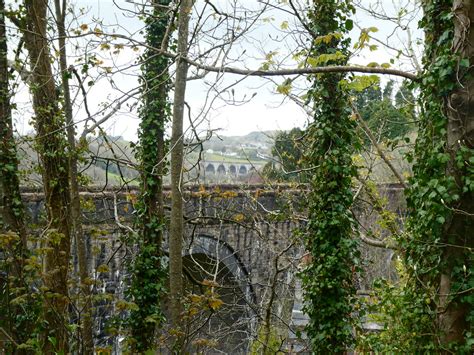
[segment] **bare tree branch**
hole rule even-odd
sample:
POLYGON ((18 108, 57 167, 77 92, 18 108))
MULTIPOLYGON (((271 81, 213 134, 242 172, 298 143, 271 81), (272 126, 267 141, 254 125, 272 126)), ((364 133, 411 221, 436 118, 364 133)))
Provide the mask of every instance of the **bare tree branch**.
POLYGON ((378 240, 370 238, 361 233, 359 233, 359 236, 363 243, 368 244, 368 245, 380 248, 391 249, 397 249, 396 247, 387 242, 383 240, 378 240))
POLYGON ((356 107, 352 101, 351 106, 354 114, 362 128, 375 148, 376 148, 377 152, 398 180, 402 186, 406 189, 408 187, 405 181, 398 171, 393 165, 381 148, 373 134, 370 129, 360 115, 356 107))

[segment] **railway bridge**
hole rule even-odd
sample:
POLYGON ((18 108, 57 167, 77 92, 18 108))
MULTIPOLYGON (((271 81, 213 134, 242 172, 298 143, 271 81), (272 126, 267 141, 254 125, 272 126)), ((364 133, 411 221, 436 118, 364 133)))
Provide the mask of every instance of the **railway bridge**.
MULTIPOLYGON (((225 346, 224 352, 235 354, 248 352, 258 338, 262 321, 271 319, 273 336, 287 341, 288 346, 302 346, 293 344, 296 331, 304 325, 304 318, 301 314, 301 296, 296 275, 304 257, 304 249, 296 231, 305 225, 303 201, 306 187, 295 188, 289 185, 277 185, 270 187, 259 185, 215 185, 211 186, 190 186, 183 193, 186 209, 183 261, 188 288, 194 293, 203 292, 201 285, 207 283, 218 287, 223 305, 200 330, 203 338, 208 337, 225 346)), ((120 350, 120 339, 107 332, 107 322, 118 300, 123 299, 129 276, 126 263, 135 255, 138 246, 133 247, 124 242, 124 237, 135 229, 133 206, 139 192, 135 189, 82 190, 83 218, 87 233, 87 259, 89 263, 89 271, 96 281, 95 293, 109 296, 99 297, 96 306, 96 332, 98 345, 110 345, 120 350)), ((391 251, 364 246, 363 255, 373 263, 367 280, 361 280, 358 287, 366 288, 373 277, 390 274, 391 251)), ((38 225, 44 223, 44 197, 42 192, 32 189, 24 189, 23 196, 31 217, 31 223, 38 225)), ((389 185, 382 188, 381 192, 387 199, 389 208, 402 216, 405 210, 402 190, 399 186, 389 185)), ((376 211, 366 208, 360 202, 357 212, 362 224, 371 225, 377 219, 376 211)), ((165 188, 165 201, 169 202, 170 192, 165 188)), ((77 267, 75 257, 73 267, 77 267)))

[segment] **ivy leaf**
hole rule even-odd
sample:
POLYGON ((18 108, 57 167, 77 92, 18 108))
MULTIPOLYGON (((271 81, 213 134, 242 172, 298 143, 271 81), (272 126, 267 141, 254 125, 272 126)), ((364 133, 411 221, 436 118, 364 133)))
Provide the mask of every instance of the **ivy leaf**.
POLYGON ((349 19, 348 18, 345 22, 345 27, 347 31, 351 31, 353 28, 353 20, 349 19))
POLYGON ((469 59, 470 58, 462 58, 464 59, 460 60, 459 65, 460 67, 467 68, 470 66, 469 59))

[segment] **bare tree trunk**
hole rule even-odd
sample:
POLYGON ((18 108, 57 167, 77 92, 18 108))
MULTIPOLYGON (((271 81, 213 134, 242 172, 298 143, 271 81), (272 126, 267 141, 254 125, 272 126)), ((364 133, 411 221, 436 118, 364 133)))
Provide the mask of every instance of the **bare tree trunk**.
MULTIPOLYGON (((446 223, 443 241, 446 245, 443 255, 443 267, 439 285, 440 301, 438 311, 438 320, 442 336, 441 341, 442 345, 446 345, 452 341, 464 343, 465 332, 469 330, 468 315, 472 307, 459 299, 464 295, 458 294, 459 286, 454 286, 452 278, 456 267, 460 267, 462 262, 466 270, 473 270, 469 258, 469 248, 474 248, 474 193, 470 191, 462 194, 453 212, 452 219, 446 223)), ((456 159, 461 149, 465 148, 474 149, 474 67, 474 29, 470 28, 474 22, 474 2, 470 0, 454 0, 453 5, 454 33, 453 52, 459 55, 460 60, 469 60, 470 68, 464 73, 458 76, 460 83, 459 88, 448 97, 447 112, 448 117, 447 138, 447 150, 451 158, 447 174, 453 177, 459 186, 463 186, 462 178, 466 173, 463 168, 459 168, 459 163, 456 159)))
POLYGON ((36 143, 38 151, 42 164, 42 174, 45 196, 45 204, 48 220, 47 230, 44 234, 45 256, 43 275, 43 280, 45 288, 44 320, 47 324, 42 334, 43 348, 44 353, 64 352, 68 354, 68 306, 69 302, 68 293, 68 273, 70 253, 70 200, 68 148, 64 133, 64 118, 58 104, 59 99, 55 86, 55 82, 52 70, 47 35, 47 20, 48 0, 25 0, 26 18, 21 21, 25 44, 28 51, 32 77, 31 90, 35 115, 36 143))
POLYGON ((180 6, 179 12, 178 33, 178 51, 173 110, 171 145, 171 206, 169 248, 170 260, 170 281, 171 323, 173 328, 179 328, 180 318, 182 308, 181 299, 183 290, 182 273, 182 241, 184 229, 183 224, 182 174, 183 162, 183 121, 186 81, 188 66, 187 62, 180 58, 186 56, 188 48, 188 36, 189 18, 193 2, 192 0, 182 0, 180 6))
POLYGON ((75 131, 72 108, 70 93, 69 76, 67 65, 67 55, 65 39, 66 39, 65 21, 67 0, 63 0, 61 5, 60 0, 55 0, 56 24, 58 29, 59 43, 60 70, 62 79, 64 112, 67 126, 67 138, 70 151, 69 162, 69 166, 71 201, 71 237, 75 237, 75 242, 81 286, 83 304, 80 304, 81 315, 82 351, 87 354, 93 352, 94 347, 93 336, 92 303, 90 286, 85 282, 89 277, 86 255, 86 242, 84 236, 82 225, 82 218, 79 192, 77 155, 75 139, 75 131))

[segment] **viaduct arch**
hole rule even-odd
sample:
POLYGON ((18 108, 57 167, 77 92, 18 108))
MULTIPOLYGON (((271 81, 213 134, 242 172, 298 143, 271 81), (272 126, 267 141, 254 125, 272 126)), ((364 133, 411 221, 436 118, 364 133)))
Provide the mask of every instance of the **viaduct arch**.
POLYGON ((260 163, 252 162, 242 162, 220 161, 201 161, 201 166, 206 174, 211 174, 237 176, 244 176, 249 174, 253 171, 256 171, 260 169, 264 166, 264 162, 260 163))
MULTIPOLYGON (((223 241, 217 239, 212 236, 204 234, 200 234, 193 238, 192 244, 187 249, 183 251, 183 258, 188 258, 192 259, 194 255, 199 255, 201 254, 215 261, 213 265, 208 263, 206 266, 211 266, 210 270, 202 270, 205 271, 219 273, 218 267, 222 267, 228 270, 231 275, 231 277, 238 285, 247 302, 250 304, 256 302, 256 297, 254 289, 251 283, 249 273, 244 264, 241 260, 238 254, 230 245, 223 241)), ((203 264, 203 269, 206 269, 203 264)), ((226 276, 230 276, 228 273, 226 276)))
POLYGON ((197 294, 203 294, 203 288, 196 283, 211 282, 216 285, 215 292, 222 304, 212 312, 206 311, 202 317, 209 317, 208 326, 198 330, 198 337, 205 339, 216 339, 221 344, 220 348, 230 354, 248 353, 252 335, 257 327, 256 312, 252 307, 257 301, 248 271, 235 250, 226 243, 210 235, 199 234, 193 238, 191 245, 183 253, 183 264, 185 272, 186 286, 188 293, 197 294))

